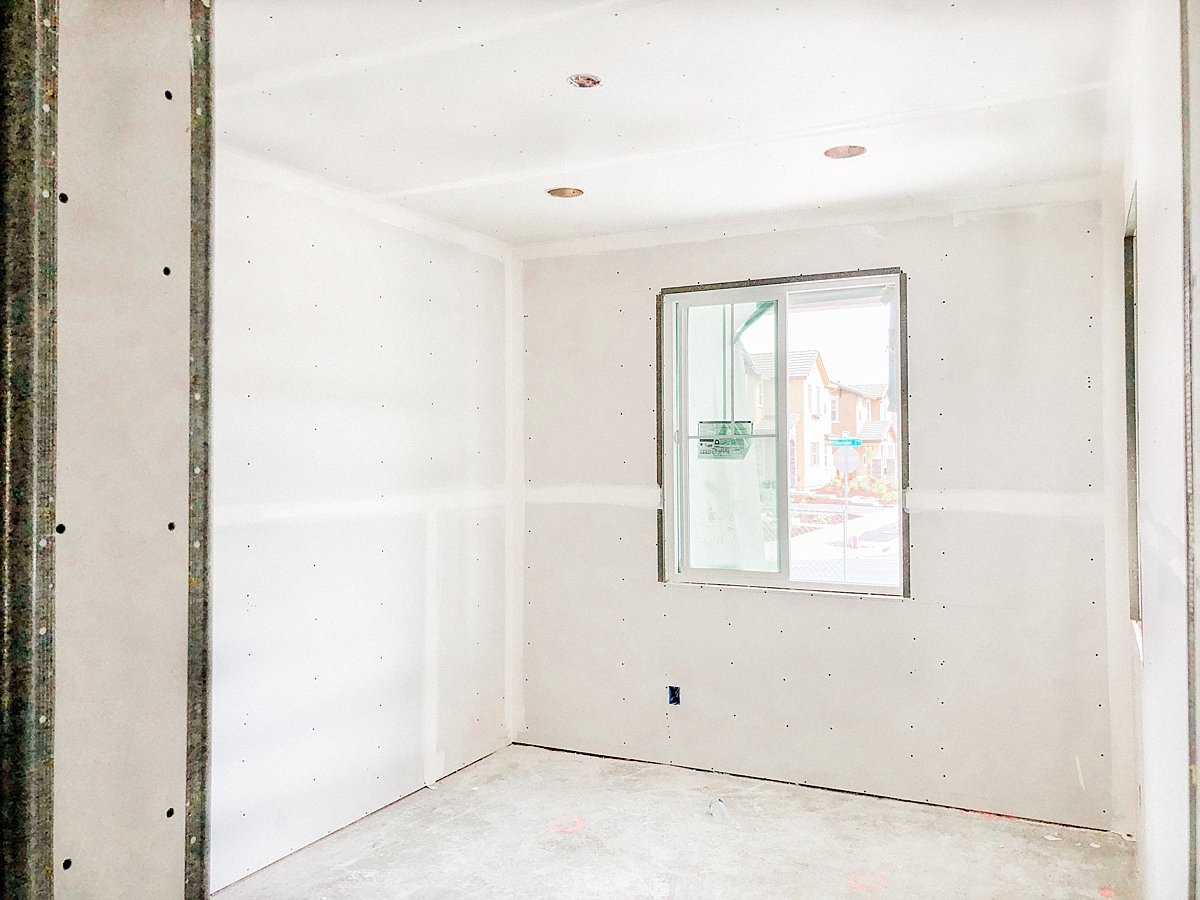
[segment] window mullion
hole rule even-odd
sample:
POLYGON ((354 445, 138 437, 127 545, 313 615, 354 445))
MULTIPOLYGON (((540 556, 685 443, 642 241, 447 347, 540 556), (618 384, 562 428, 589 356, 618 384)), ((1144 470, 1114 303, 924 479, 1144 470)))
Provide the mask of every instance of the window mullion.
POLYGON ((688 365, 687 317, 690 306, 679 302, 676 306, 677 338, 678 353, 676 370, 679 378, 679 409, 676 416, 675 433, 679 448, 678 454, 680 474, 677 484, 680 495, 678 507, 680 511, 680 570, 685 572, 691 568, 690 551, 690 509, 691 491, 689 470, 690 448, 688 421, 689 400, 688 393, 689 376, 688 365))
POLYGON ((775 403, 776 415, 777 473, 777 534, 780 575, 783 582, 790 582, 790 485, 788 481, 789 405, 788 389, 787 332, 787 302, 776 301, 776 377, 775 381, 776 395, 775 403))

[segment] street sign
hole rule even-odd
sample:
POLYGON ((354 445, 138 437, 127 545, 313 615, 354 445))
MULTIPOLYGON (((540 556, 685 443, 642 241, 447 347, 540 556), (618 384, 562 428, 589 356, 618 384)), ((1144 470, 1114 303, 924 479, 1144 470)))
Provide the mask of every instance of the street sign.
POLYGON ((862 442, 861 439, 844 437, 842 438, 831 438, 829 442, 831 446, 840 447, 850 447, 861 446, 862 442))
POLYGON ((698 459, 726 459, 741 460, 747 457, 750 446, 750 436, 753 430, 753 423, 749 421, 700 421, 698 425, 699 444, 698 449, 698 459))
POLYGON ((844 474, 848 474, 854 472, 860 466, 860 457, 858 452, 851 446, 842 445, 832 455, 832 460, 836 469, 844 474))

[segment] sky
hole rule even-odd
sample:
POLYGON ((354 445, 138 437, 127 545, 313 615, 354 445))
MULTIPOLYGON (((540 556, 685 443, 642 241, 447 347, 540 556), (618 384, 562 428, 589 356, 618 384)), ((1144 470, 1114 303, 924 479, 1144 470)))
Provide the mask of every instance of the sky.
MULTIPOLYGON (((888 383, 888 350, 889 306, 879 304, 866 307, 816 310, 789 309, 789 350, 819 350, 830 380, 851 384, 888 383)), ((752 325, 741 338, 751 353, 769 352, 772 348, 773 320, 768 316, 752 325)))

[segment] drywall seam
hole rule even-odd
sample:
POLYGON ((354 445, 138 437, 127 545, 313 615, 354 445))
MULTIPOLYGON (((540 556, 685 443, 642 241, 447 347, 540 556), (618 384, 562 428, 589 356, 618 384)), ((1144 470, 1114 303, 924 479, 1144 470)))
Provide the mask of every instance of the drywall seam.
POLYGON ((509 250, 508 245, 491 237, 452 225, 433 218, 419 215, 360 191, 333 183, 296 168, 266 159, 222 141, 217 147, 216 162, 218 172, 225 171, 230 175, 258 181, 312 197, 334 208, 351 210, 369 219, 426 237, 459 246, 488 257, 503 261, 509 250))
POLYGON ((724 223, 711 222, 521 246, 515 249, 516 257, 526 260, 589 255, 606 252, 709 241, 724 238, 863 224, 873 225, 939 216, 955 216, 957 224, 966 213, 998 212, 1047 205, 1094 200, 1101 195, 1104 183, 1101 177, 1020 185, 996 190, 960 194, 956 193, 884 204, 840 205, 834 208, 816 208, 767 217, 756 217, 724 223))
POLYGON ((424 666, 423 742, 423 770, 425 786, 433 786, 444 774, 445 754, 438 751, 438 700, 439 688, 438 665, 438 649, 440 637, 440 602, 438 576, 438 510, 431 510, 426 515, 425 575, 424 666))
MULTIPOLYGON (((946 490, 936 491, 909 489, 905 495, 905 507, 910 512, 948 511, 963 512, 985 512, 1051 518, 1080 518, 1098 522, 1104 521, 1109 503, 1105 495, 1098 492, 1053 493, 1047 492, 1007 490, 946 490)), ((662 504, 658 485, 566 484, 525 489, 525 502, 531 505, 575 504, 615 506, 656 509, 662 504)))
POLYGON ((477 176, 446 182, 392 191, 377 195, 382 198, 397 199, 473 188, 518 184, 531 180, 553 179, 568 174, 591 172, 639 163, 662 162, 690 155, 770 145, 850 132, 860 134, 865 130, 911 123, 933 118, 1048 99, 1102 91, 1108 86, 1106 81, 1060 89, 942 107, 934 107, 869 116, 805 128, 785 130, 771 133, 747 135, 733 139, 681 147, 668 147, 644 152, 582 160, 561 165, 543 166, 477 176))
POLYGON ((571 484, 526 489, 526 502, 532 504, 590 504, 656 509, 661 505, 661 489, 656 485, 571 484))
POLYGON ((905 493, 905 508, 911 512, 953 511, 958 512, 984 512, 1048 518, 1079 518, 1097 522, 1104 522, 1109 503, 1105 495, 1099 492, 1082 492, 1062 493, 1008 490, 942 490, 938 491, 910 489, 905 493))
POLYGON ((4 623, 0 668, 0 756, 6 763, 0 786, 0 896, 47 900, 53 896, 53 855, 54 611, 54 502, 56 467, 56 256, 57 198, 56 165, 58 103, 56 3, 45 0, 9 2, 0 24, 0 58, 8 58, 0 88, 0 103, 23 114, 9 117, 0 136, 0 155, 4 160, 0 224, 0 401, 3 405, 3 538, 0 573, 0 618, 4 623))
POLYGON ((506 446, 505 497, 505 722, 510 742, 525 729, 523 660, 524 554, 525 477, 523 307, 523 264, 510 250, 505 257, 505 379, 506 389, 505 442, 506 446))
POLYGON ((417 492, 384 498, 352 501, 302 503, 254 503, 216 506, 213 511, 214 524, 222 526, 301 519, 306 520, 317 520, 358 517, 363 515, 396 516, 440 510, 481 509, 505 505, 509 496, 504 489, 490 489, 417 492))
POLYGON ((190 107, 191 113, 191 244, 189 274, 189 354, 188 623, 184 891, 186 900, 206 900, 210 885, 210 844, 209 785, 211 769, 212 660, 211 627, 211 484, 210 471, 213 130, 211 45, 212 31, 211 0, 192 0, 190 5, 191 63, 190 107))
POLYGON ((1125 319, 1124 312, 1124 253, 1125 213, 1121 183, 1114 178, 1101 204, 1101 226, 1103 254, 1099 315, 1101 335, 1102 434, 1098 436, 1103 459, 1104 511, 1104 572, 1106 607, 1108 701, 1110 736, 1110 766, 1113 830, 1130 837, 1137 835, 1137 788, 1130 637, 1129 621, 1129 576, 1128 479, 1126 441, 1125 319))
POLYGON ((553 25, 560 25, 616 7, 633 7, 656 4, 663 0, 603 0, 585 6, 509 19, 485 29, 465 30, 452 39, 435 41, 411 47, 325 61, 257 77, 220 88, 221 101, 235 97, 362 71, 384 65, 431 56, 523 34, 553 25))

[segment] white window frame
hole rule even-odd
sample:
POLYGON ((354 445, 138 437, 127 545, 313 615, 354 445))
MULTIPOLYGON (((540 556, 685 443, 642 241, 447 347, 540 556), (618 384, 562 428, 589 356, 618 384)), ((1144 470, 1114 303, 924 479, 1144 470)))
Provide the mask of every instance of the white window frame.
POLYGON ((666 583, 742 586, 809 593, 904 599, 910 598, 910 567, 908 515, 904 500, 908 491, 907 414, 906 276, 899 268, 893 268, 668 288, 658 294, 658 360, 659 480, 662 502, 658 512, 659 580, 666 583), (790 576, 790 490, 787 421, 787 318, 788 294, 815 291, 864 289, 887 284, 895 286, 892 327, 896 332, 900 443, 896 450, 899 462, 901 581, 899 588, 843 583, 791 581, 790 576), (775 307, 776 334, 775 411, 778 572, 759 572, 694 568, 686 563, 688 517, 684 509, 687 499, 676 485, 686 483, 689 453, 676 418, 678 409, 686 409, 686 393, 679 373, 687 351, 683 311, 690 308, 761 300, 763 296, 749 291, 743 300, 726 293, 732 289, 770 287, 797 284, 796 290, 779 292, 775 307))

